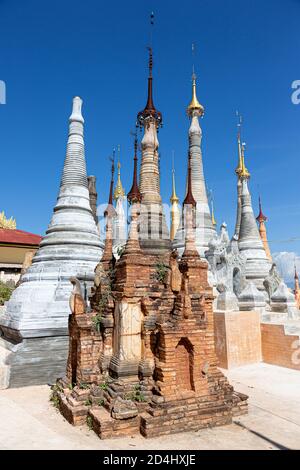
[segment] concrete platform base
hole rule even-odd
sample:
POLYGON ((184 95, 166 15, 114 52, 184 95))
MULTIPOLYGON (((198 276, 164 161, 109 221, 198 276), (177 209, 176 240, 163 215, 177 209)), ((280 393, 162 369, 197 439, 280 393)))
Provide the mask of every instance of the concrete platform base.
POLYGON ((262 361, 261 344, 260 313, 256 311, 239 311, 235 312, 219 311, 214 312, 215 332, 215 345, 220 367, 228 369, 245 365, 258 363, 262 361))
POLYGON ((262 345, 262 351, 263 361, 267 363, 298 370, 300 371, 300 321, 286 321, 281 323, 261 323, 262 345))
POLYGON ((69 340, 68 336, 52 336, 41 338, 32 338, 24 339, 19 343, 14 343, 1 337, 0 340, 0 389, 19 387, 25 386, 29 384, 33 385, 48 384, 55 383, 56 379, 65 375, 67 357, 68 353, 69 340))

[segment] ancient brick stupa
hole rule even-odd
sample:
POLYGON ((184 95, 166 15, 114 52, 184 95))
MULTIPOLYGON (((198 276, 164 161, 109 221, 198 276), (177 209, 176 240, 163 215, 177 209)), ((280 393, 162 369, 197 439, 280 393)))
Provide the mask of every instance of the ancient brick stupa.
POLYGON ((160 189, 159 152, 158 154, 159 143, 157 133, 158 129, 162 126, 162 114, 155 108, 153 100, 153 79, 152 74, 153 62, 152 49, 149 47, 149 62, 148 93, 147 102, 144 110, 138 113, 137 118, 137 124, 144 129, 144 134, 141 143, 142 154, 140 174, 140 189, 142 197, 139 231, 139 235, 142 248, 149 253, 158 254, 162 254, 168 250, 170 246, 170 240, 161 198, 160 189))
POLYGON ((189 158, 187 195, 184 202, 185 248, 182 257, 179 262, 177 252, 169 250, 162 254, 152 254, 141 248, 138 231, 138 220, 142 198, 137 183, 137 158, 135 155, 133 186, 127 197, 131 207, 131 221, 128 240, 124 252, 116 263, 112 257, 111 224, 111 214, 107 210, 107 237, 102 262, 98 265, 94 294, 91 302, 92 311, 88 312, 77 282, 73 280, 75 287, 71 300, 72 310, 69 321, 69 356, 66 377, 58 380, 53 392, 55 401, 64 417, 75 426, 86 422, 102 438, 140 433, 146 437, 156 436, 230 423, 233 415, 247 413, 247 397, 235 392, 217 366, 214 341, 214 329, 212 303, 213 299, 212 290, 207 281, 207 263, 201 260, 196 248, 194 231, 196 203, 192 193, 191 162, 189 158))
POLYGON ((0 316, 0 388, 40 384, 53 382, 59 373, 63 373, 67 359, 69 300, 72 287, 69 280, 71 276, 76 276, 87 288, 94 283, 94 270, 102 251, 102 246, 91 208, 86 170, 83 130, 84 119, 81 112, 82 100, 76 96, 73 100, 72 114, 69 119, 69 133, 66 154, 58 197, 49 226, 30 267, 23 276, 20 284, 13 294, 0 316))

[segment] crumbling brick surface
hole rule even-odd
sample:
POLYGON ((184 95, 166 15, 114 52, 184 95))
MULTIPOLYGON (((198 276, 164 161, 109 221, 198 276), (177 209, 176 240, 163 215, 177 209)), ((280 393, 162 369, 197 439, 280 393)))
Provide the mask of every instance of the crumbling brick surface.
POLYGON ((234 415, 247 413, 247 397, 236 393, 218 368, 214 340, 213 294, 207 280, 207 263, 202 261, 191 241, 179 262, 175 252, 166 252, 164 256, 148 255, 141 251, 138 241, 134 239, 127 243, 124 253, 116 263, 108 257, 109 249, 105 250, 103 266, 98 265, 95 286, 91 300, 92 312, 82 311, 72 313, 69 321, 70 349, 66 377, 63 382, 63 390, 59 395, 61 413, 74 425, 82 424, 86 420, 100 438, 129 435, 139 433, 147 437, 228 424, 234 415), (67 384, 76 385, 71 394, 67 384))

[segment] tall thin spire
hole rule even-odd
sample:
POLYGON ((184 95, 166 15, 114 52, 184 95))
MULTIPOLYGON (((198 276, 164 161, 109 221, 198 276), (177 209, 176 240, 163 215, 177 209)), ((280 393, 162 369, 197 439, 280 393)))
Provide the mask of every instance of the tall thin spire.
POLYGON ((152 48, 149 48, 149 67, 148 90, 148 98, 146 106, 144 110, 138 113, 137 118, 137 122, 144 130, 144 134, 141 142, 142 154, 140 173, 140 189, 142 200, 139 231, 141 247, 149 253, 159 254, 169 249, 170 245, 170 240, 160 193, 160 182, 159 151, 158 153, 159 143, 157 133, 158 127, 162 125, 162 114, 154 108, 152 93, 152 69, 153 65, 152 56, 152 48))
POLYGON ((237 177, 237 212, 235 229, 234 236, 238 240, 239 236, 241 220, 242 204, 241 200, 242 194, 242 179, 247 179, 251 176, 248 171, 245 167, 244 152, 244 145, 241 141, 242 117, 237 110, 236 112, 237 118, 237 132, 238 154, 238 164, 235 170, 237 177))
POLYGON ((187 191, 186 196, 183 203, 183 206, 189 205, 195 208, 196 206, 196 200, 195 200, 193 195, 192 188, 191 163, 191 156, 189 153, 188 162, 188 174, 187 191))
POLYGON ((114 193, 114 200, 118 201, 117 200, 121 197, 122 199, 125 195, 125 193, 121 180, 121 172, 120 153, 120 145, 118 145, 118 154, 117 173, 117 181, 114 193))
POLYGON ((249 179, 251 175, 246 167, 245 162, 245 143, 242 143, 241 147, 242 157, 242 165, 241 169, 240 174, 239 173, 240 178, 245 179, 249 179))
POLYGON ((241 208, 241 220, 239 234, 238 244, 240 252, 246 257, 246 267, 245 269, 246 279, 254 283, 259 290, 266 291, 263 282, 268 274, 271 267, 271 261, 268 259, 266 251, 258 229, 253 211, 251 197, 248 186, 248 177, 242 177, 241 208))
POLYGON ((177 203, 179 202, 179 198, 178 198, 176 193, 175 176, 174 159, 174 150, 172 153, 172 194, 170 200, 171 203, 177 203))
POLYGON ((192 43, 192 56, 193 60, 192 69, 192 98, 190 103, 187 108, 187 113, 191 118, 193 115, 202 116, 204 113, 204 108, 199 102, 197 98, 196 85, 196 79, 194 59, 195 53, 195 43, 192 43))
MULTIPOLYGON (((201 147, 202 135, 202 131, 200 126, 199 119, 204 113, 204 109, 197 99, 196 88, 196 77, 193 73, 192 80, 192 99, 187 109, 187 113, 190 119, 190 125, 188 133, 189 143, 190 170, 187 175, 186 182, 186 195, 187 197, 189 184, 188 182, 189 176, 191 179, 191 183, 193 190, 193 197, 196 203, 195 217, 196 233, 195 237, 197 249, 201 256, 205 256, 205 253, 208 249, 210 240, 215 236, 215 229, 212 223, 211 215, 208 200, 204 173, 201 147)), ((185 229, 183 219, 173 244, 174 248, 178 249, 180 254, 184 246, 185 235, 184 232, 185 229)))
POLYGON ((189 153, 188 158, 188 172, 187 193, 185 199, 183 203, 183 217, 185 230, 184 233, 184 251, 182 257, 182 259, 188 258, 191 253, 196 253, 199 257, 197 250, 195 242, 195 235, 196 231, 195 222, 195 217, 196 201, 194 198, 192 188, 191 165, 191 156, 189 153))
POLYGON ((242 116, 236 111, 237 116, 238 120, 237 127, 237 132, 238 152, 238 164, 235 170, 235 172, 239 178, 241 171, 242 173, 242 153, 241 134, 242 116))
POLYGON ((138 184, 137 171, 137 164, 138 160, 137 153, 138 146, 137 133, 135 133, 134 144, 134 162, 133 177, 133 181, 132 186, 128 194, 127 195, 127 199, 130 205, 138 202, 141 202, 141 195, 138 184))
POLYGON ((198 100, 197 96, 196 87, 196 75, 193 71, 192 78, 192 98, 187 108, 187 112, 188 116, 192 117, 194 115, 201 116, 199 117, 203 116, 204 112, 204 108, 200 103, 198 100))
POLYGON ((141 128, 144 124, 145 120, 146 120, 152 117, 155 121, 157 126, 162 126, 162 116, 161 112, 156 109, 154 105, 153 98, 153 78, 152 74, 153 66, 153 54, 152 47, 148 47, 149 55, 149 60, 148 67, 149 71, 148 78, 148 89, 147 102, 144 110, 139 112, 137 116, 137 121, 141 128))
POLYGON ((172 241, 175 237, 177 231, 180 224, 179 198, 178 198, 176 193, 175 178, 174 157, 174 150, 172 153, 172 194, 170 199, 171 205, 171 219, 170 234, 170 238, 172 241))
POLYGON ((113 194, 114 178, 115 164, 114 166, 115 156, 115 149, 113 149, 113 156, 111 159, 111 176, 110 187, 109 192, 108 205, 104 212, 104 215, 107 216, 112 216, 115 211, 114 212, 113 203, 113 194))
POLYGON ((262 211, 261 196, 259 196, 259 213, 257 217, 256 218, 257 221, 259 222, 263 222, 267 221, 267 217, 264 215, 262 211))
POLYGON ((215 217, 214 210, 214 203, 212 199, 211 201, 211 211, 212 223, 215 228, 217 224, 215 217))
POLYGON ((104 216, 106 217, 106 229, 105 227, 106 232, 104 248, 103 253, 101 260, 102 266, 107 270, 109 269, 113 254, 113 217, 117 214, 113 206, 113 197, 114 175, 114 170, 115 148, 113 151, 113 156, 111 159, 111 177, 109 195, 108 201, 108 205, 104 212, 104 216))
POLYGON ((259 225, 259 232, 267 257, 272 262, 272 258, 269 246, 267 237, 267 233, 265 223, 267 221, 267 217, 263 214, 261 201, 261 197, 259 195, 259 213, 256 219, 259 225))

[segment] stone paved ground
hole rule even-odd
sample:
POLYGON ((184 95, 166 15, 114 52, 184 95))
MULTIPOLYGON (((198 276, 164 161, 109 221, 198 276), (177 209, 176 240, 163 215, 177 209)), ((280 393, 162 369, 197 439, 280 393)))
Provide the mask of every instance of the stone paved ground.
POLYGON ((131 449, 254 449, 300 449, 300 372, 264 364, 259 364, 240 368, 225 372, 236 389, 249 395, 249 414, 240 418, 236 418, 234 424, 220 428, 210 429, 170 436, 166 438, 145 439, 141 437, 100 441, 96 435, 85 426, 80 428, 74 428, 65 421, 49 402, 49 387, 41 386, 4 390, 0 391, 0 449, 131 449))

